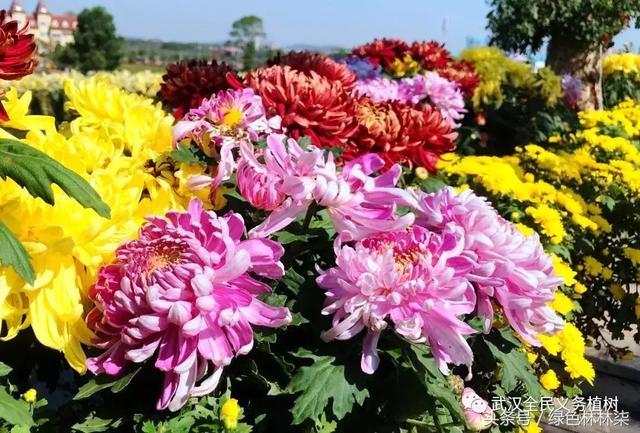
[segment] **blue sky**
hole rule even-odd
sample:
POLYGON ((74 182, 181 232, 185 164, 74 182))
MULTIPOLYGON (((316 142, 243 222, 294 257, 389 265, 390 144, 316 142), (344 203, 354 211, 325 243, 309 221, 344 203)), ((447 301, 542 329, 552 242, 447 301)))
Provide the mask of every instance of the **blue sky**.
MULTIPOLYGON (((225 40, 232 22, 243 15, 254 14, 263 17, 268 39, 277 46, 299 44, 351 46, 384 36, 401 38, 409 40, 435 39, 445 42, 454 53, 464 48, 467 36, 482 39, 486 38, 485 19, 488 9, 485 0, 228 0, 46 0, 47 5, 53 13, 76 12, 87 6, 103 5, 113 14, 119 33, 125 36, 176 41, 212 42, 225 40)), ((633 41, 636 48, 640 45, 640 30, 629 30, 615 40, 617 44, 633 41)), ((26 9, 32 12, 38 0, 23 0, 26 9)), ((0 0, 0 5, 7 8, 11 0, 0 0)))

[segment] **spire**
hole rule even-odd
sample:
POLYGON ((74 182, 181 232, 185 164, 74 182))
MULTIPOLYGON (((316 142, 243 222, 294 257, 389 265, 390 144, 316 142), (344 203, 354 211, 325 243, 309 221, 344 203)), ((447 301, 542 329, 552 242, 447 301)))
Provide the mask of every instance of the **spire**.
POLYGON ((9 10, 9 14, 24 12, 25 10, 20 0, 12 0, 9 10))
POLYGON ((35 15, 42 14, 49 14, 49 10, 47 6, 46 5, 44 0, 39 0, 36 7, 35 14, 35 15))

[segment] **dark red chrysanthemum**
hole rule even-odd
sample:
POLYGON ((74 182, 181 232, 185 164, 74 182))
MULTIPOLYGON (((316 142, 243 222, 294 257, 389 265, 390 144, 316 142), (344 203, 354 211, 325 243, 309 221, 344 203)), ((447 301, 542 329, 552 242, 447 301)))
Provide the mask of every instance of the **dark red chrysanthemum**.
POLYGON ((423 41, 419 42, 415 42, 411 45, 410 50, 412 57, 419 62, 422 67, 427 70, 439 70, 446 67, 449 63, 453 61, 449 52, 449 51, 444 48, 444 44, 441 44, 435 41, 423 41))
POLYGON ((203 99, 208 98, 216 92, 232 88, 231 82, 240 80, 236 72, 228 65, 223 62, 200 60, 183 60, 183 61, 169 66, 163 78, 158 96, 163 103, 174 110, 174 116, 179 119, 190 109, 197 107, 201 104, 203 99))
POLYGON ((279 65, 259 69, 245 77, 246 85, 253 88, 261 98, 270 116, 279 115, 282 119, 282 125, 287 128, 288 135, 297 138, 305 135, 310 137, 313 144, 323 147, 343 146, 354 133, 357 127, 354 117, 355 102, 339 81, 330 81, 312 70, 307 74, 295 70, 288 66, 279 65))
POLYGON ((396 163, 402 163, 412 168, 418 166, 426 168, 431 172, 435 172, 437 163, 441 154, 454 150, 457 135, 438 111, 429 105, 411 106, 393 102, 375 103, 367 98, 363 98, 358 101, 356 109, 356 117, 359 127, 355 135, 349 140, 349 144, 342 155, 344 159, 348 160, 370 152, 378 153, 389 165, 396 163))
POLYGON ((409 54, 409 46, 405 41, 397 39, 375 39, 373 42, 356 47, 353 49, 352 53, 357 56, 366 58, 373 64, 377 66, 380 65, 386 68, 390 67, 394 60, 398 58, 401 59, 407 54, 409 54))
MULTIPOLYGON (((32 73, 37 65, 37 60, 36 55, 37 47, 32 34, 28 34, 28 24, 21 28, 18 28, 18 22, 14 20, 9 20, 5 10, 0 10, 0 79, 9 80, 16 80, 32 73)), ((10 120, 4 108, 0 103, 0 119, 5 121, 10 120)))
POLYGON ((439 75, 451 81, 457 82, 460 86, 460 88, 466 98, 471 97, 480 82, 480 79, 476 73, 473 63, 464 60, 460 61, 455 61, 447 65, 447 67, 438 71, 439 75))
POLYGON ((355 84, 356 76, 349 68, 346 64, 337 62, 330 58, 322 54, 306 52, 297 52, 293 51, 285 55, 279 54, 267 62, 268 66, 279 65, 285 66, 286 65, 298 71, 308 74, 313 71, 319 75, 326 78, 330 81, 340 81, 343 86, 346 90, 351 90, 355 84))

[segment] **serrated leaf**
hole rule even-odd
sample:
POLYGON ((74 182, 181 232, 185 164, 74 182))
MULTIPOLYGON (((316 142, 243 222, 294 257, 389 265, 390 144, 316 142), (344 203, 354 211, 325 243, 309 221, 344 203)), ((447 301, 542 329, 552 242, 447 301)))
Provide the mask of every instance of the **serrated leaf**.
POLYGON ((20 242, 9 229, 9 228, 0 221, 0 264, 3 266, 10 266, 26 281, 30 284, 33 284, 35 280, 35 273, 31 264, 29 256, 23 245, 20 242))
POLYGON ((293 268, 289 268, 286 272, 284 276, 281 280, 290 291, 296 296, 300 291, 300 287, 305 283, 305 278, 293 269, 293 268))
POLYGON ((443 374, 438 368, 436 363, 432 356, 428 353, 428 349, 423 345, 414 344, 411 347, 417 361, 424 370, 425 376, 425 384, 428 394, 436 399, 448 410, 451 415, 459 421, 464 420, 464 415, 460 406, 460 402, 458 398, 451 390, 443 374))
POLYGON ((84 207, 94 209, 99 216, 110 218, 110 209, 85 179, 42 152, 16 140, 0 139, 0 179, 10 178, 25 188, 32 196, 42 198, 45 202, 54 205, 54 197, 51 183, 56 184, 68 195, 73 198, 84 207))
POLYGON ((95 433, 109 431, 116 427, 121 423, 120 419, 114 420, 108 419, 104 419, 91 415, 81 423, 76 423, 71 427, 73 431, 84 433, 95 433))
POLYGON ((208 158, 197 146, 183 143, 179 143, 178 148, 170 152, 169 155, 174 161, 181 163, 188 163, 193 164, 206 165, 208 158))
POLYGON ((352 410, 354 403, 362 404, 369 394, 367 389, 360 389, 355 385, 348 382, 345 376, 345 367, 335 363, 335 358, 330 356, 319 356, 309 354, 301 356, 315 360, 312 365, 301 367, 291 380, 287 388, 288 393, 301 393, 296 399, 291 410, 293 417, 293 424, 300 424, 307 419, 313 420, 316 424, 320 422, 325 409, 329 404, 329 400, 332 400, 332 411, 335 418, 339 420, 352 410))
POLYGON ((4 388, 0 388, 0 419, 3 419, 12 425, 21 425, 32 426, 34 423, 27 403, 21 400, 14 399, 4 388))
POLYGON ((528 395, 537 400, 540 398, 540 386, 536 377, 532 372, 525 353, 519 350, 519 348, 511 346, 506 352, 502 350, 490 341, 486 340, 485 341, 494 357, 501 364, 502 370, 502 376, 500 380, 501 387, 508 393, 512 392, 517 386, 519 381, 523 383, 527 390, 528 395))

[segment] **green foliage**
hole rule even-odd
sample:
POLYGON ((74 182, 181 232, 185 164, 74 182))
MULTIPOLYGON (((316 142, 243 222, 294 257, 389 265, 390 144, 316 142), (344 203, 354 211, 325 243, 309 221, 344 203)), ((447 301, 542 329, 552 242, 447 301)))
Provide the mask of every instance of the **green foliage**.
POLYGON ((561 1, 547 0, 488 0, 492 9, 488 15, 488 27, 492 34, 492 42, 504 49, 524 51, 528 50, 535 51, 539 50, 548 36, 572 41, 577 47, 589 47, 599 44, 607 38, 612 38, 629 25, 631 20, 637 19, 640 15, 640 3, 636 0, 565 0, 561 1))
POLYGON ((350 412, 354 404, 362 405, 369 394, 366 389, 360 389, 345 378, 345 366, 335 365, 335 357, 323 356, 317 356, 310 353, 304 353, 300 356, 314 360, 313 364, 300 368, 289 384, 287 390, 293 393, 301 393, 296 399, 292 411, 294 424, 299 424, 308 418, 320 424, 320 417, 332 399, 332 412, 337 420, 343 419, 346 414, 350 412))
POLYGON ((250 42, 256 42, 257 39, 262 38, 266 36, 263 26, 263 22, 260 17, 253 15, 244 16, 232 23, 232 28, 229 34, 230 38, 236 43, 243 46, 250 42))
POLYGON ((85 73, 90 71, 113 70, 119 66, 121 61, 123 40, 117 36, 113 18, 104 7, 96 7, 84 10, 78 15, 78 25, 74 35, 74 43, 58 49, 54 53, 54 59, 60 66, 76 68, 85 73))
POLYGON ((35 280, 35 273, 31 264, 29 256, 27 252, 19 241, 7 227, 0 220, 0 265, 13 267, 16 272, 26 281, 31 285, 35 280))
POLYGON ((72 197, 85 208, 92 208, 101 216, 107 218, 111 215, 108 207, 86 180, 42 152, 16 140, 2 139, 0 143, 0 175, 1 179, 11 178, 26 189, 32 196, 41 198, 48 204, 54 204, 54 196, 51 186, 52 182, 57 185, 67 194, 72 197))

